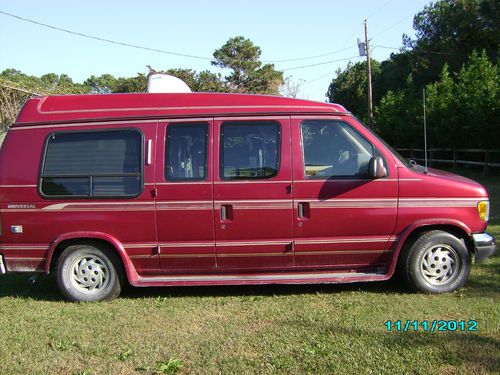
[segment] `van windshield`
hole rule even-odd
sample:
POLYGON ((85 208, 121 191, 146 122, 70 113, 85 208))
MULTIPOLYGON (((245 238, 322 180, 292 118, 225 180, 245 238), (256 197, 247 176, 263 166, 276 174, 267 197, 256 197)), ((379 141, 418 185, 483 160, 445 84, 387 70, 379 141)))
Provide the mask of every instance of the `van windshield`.
POLYGON ((364 123, 355 116, 352 117, 359 122, 361 124, 375 137, 382 143, 383 143, 386 148, 403 163, 406 167, 410 166, 409 160, 405 158, 389 144, 379 135, 372 129, 364 124, 364 123))

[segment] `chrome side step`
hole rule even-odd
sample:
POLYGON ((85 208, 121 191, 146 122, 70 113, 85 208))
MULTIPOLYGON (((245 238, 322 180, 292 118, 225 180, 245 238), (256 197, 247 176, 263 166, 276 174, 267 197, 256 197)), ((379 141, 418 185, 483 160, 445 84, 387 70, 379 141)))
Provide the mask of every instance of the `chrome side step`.
POLYGON ((193 275, 152 276, 146 277, 139 277, 135 286, 164 285, 219 285, 224 284, 228 285, 235 284, 273 284, 330 283, 343 283, 369 281, 380 281, 389 279, 388 274, 380 273, 362 273, 350 272, 346 273, 334 272, 293 272, 288 273, 250 274, 227 274, 193 275))
POLYGON ((5 274, 6 272, 5 263, 4 265, 3 255, 0 255, 0 274, 5 274))

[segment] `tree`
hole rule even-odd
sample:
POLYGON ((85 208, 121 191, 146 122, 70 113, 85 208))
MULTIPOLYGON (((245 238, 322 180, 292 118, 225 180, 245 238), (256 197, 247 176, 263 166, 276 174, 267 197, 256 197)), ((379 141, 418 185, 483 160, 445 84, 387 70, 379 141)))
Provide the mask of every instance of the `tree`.
POLYGON ((440 0, 427 6, 414 17, 413 26, 416 32, 416 39, 411 39, 405 36, 403 42, 405 47, 411 50, 415 58, 413 71, 417 85, 421 86, 438 79, 443 65, 447 63, 451 72, 457 72, 466 61, 468 56, 475 50, 479 51, 484 50, 492 61, 497 61, 498 43, 500 32, 500 3, 496 0, 440 0))
POLYGON ((381 99, 379 104, 375 109, 376 127, 376 131, 381 134, 388 143, 400 147, 414 147, 422 145, 423 138, 421 129, 422 119, 422 111, 421 98, 415 89, 411 74, 407 79, 407 86, 404 90, 390 91, 381 99))
MULTIPOLYGON (((428 137, 429 145, 433 147, 456 148, 500 148, 500 135, 498 131, 500 112, 499 95, 500 85, 499 64, 494 65, 489 61, 485 51, 481 54, 473 52, 468 60, 461 68, 458 73, 451 73, 447 65, 443 67, 439 80, 426 86, 428 137)), ((410 75, 405 88, 394 92, 390 91, 384 96, 375 110, 377 129, 389 143, 402 147, 416 147, 422 145, 422 103, 421 90, 415 87, 410 75)))
POLYGON ((83 84, 74 83, 68 75, 64 74, 59 75, 54 73, 49 73, 39 77, 33 76, 29 76, 15 69, 5 69, 0 75, 0 80, 7 82, 18 88, 44 95, 55 94, 70 94, 85 93, 89 92, 89 87, 83 84))
POLYGON ((38 94, 42 95, 72 93, 85 93, 90 91, 87 85, 74 83, 68 75, 64 74, 58 75, 54 73, 46 74, 40 77, 29 76, 16 69, 7 69, 0 73, 0 139, 2 135, 15 120, 17 114, 24 103, 31 97, 38 94))
POLYGON ((220 74, 216 74, 206 70, 199 73, 193 70, 189 69, 170 69, 164 72, 165 73, 174 76, 182 80, 190 87, 192 91, 197 92, 228 92, 229 88, 226 82, 225 82, 220 74))
POLYGON ((84 85, 90 87, 91 92, 98 94, 110 93, 115 92, 118 82, 117 78, 110 74, 102 74, 101 76, 97 77, 93 75, 84 81, 84 85))
POLYGON ((25 102, 34 95, 34 94, 22 89, 18 89, 8 85, 0 84, 0 145, 2 143, 5 133, 10 125, 14 122, 20 109, 25 102))
POLYGON ((144 73, 139 73, 133 77, 125 78, 121 77, 117 79, 117 83, 115 87, 113 92, 118 93, 146 92, 147 88, 147 77, 144 73))
MULTIPOLYGON (((500 148, 499 115, 499 71, 497 58, 500 29, 500 3, 496 0, 437 0, 426 7, 414 17, 415 40, 403 35, 403 47, 400 52, 391 54, 390 58, 380 64, 379 73, 374 69, 373 79, 374 115, 377 130, 392 143, 398 147, 421 145, 421 134, 422 88, 426 87, 430 144, 434 146, 456 148, 500 148), (475 50, 484 51, 479 55, 475 50)), ((331 83, 327 94, 330 100, 343 104, 362 119, 366 118, 366 65, 357 63, 337 72, 337 76, 331 83)))
POLYGON ((454 130, 461 134, 462 146, 471 145, 482 148, 500 148, 499 120, 500 116, 500 71, 498 61, 495 66, 488 59, 486 51, 481 54, 473 52, 466 64, 464 64, 456 75, 456 79, 455 92, 453 96, 454 100, 454 111, 456 115, 454 130))
MULTIPOLYGON (((328 89, 327 96, 329 101, 341 104, 357 116, 366 121, 368 117, 367 84, 367 62, 359 62, 354 64, 349 63, 345 71, 337 70, 336 77, 332 81, 328 89)), ((381 66, 379 62, 371 59, 372 79, 374 83, 377 81, 381 71, 381 66)), ((378 104, 380 97, 378 91, 373 89, 373 101, 374 105, 378 104)), ((377 86, 374 84, 374 88, 377 86)))
POLYGON ((447 63, 442 70, 439 81, 429 84, 426 88, 426 101, 429 139, 432 145, 436 147, 447 147, 451 144, 458 146, 464 143, 461 139, 461 130, 454 126, 457 122, 457 115, 455 111, 456 101, 454 96, 456 92, 456 87, 451 75, 447 63))
POLYGON ((298 95, 300 91, 301 86, 305 81, 303 80, 295 81, 294 82, 293 77, 286 77, 280 89, 280 94, 283 96, 292 98, 296 98, 298 95))
POLYGON ((253 93, 270 94, 279 95, 279 89, 283 82, 283 73, 275 70, 273 64, 268 64, 262 65, 260 59, 261 49, 253 44, 252 41, 241 36, 237 36, 228 40, 223 46, 215 51, 213 55, 216 60, 211 63, 215 66, 232 70, 231 74, 225 77, 231 91, 247 93, 253 93))

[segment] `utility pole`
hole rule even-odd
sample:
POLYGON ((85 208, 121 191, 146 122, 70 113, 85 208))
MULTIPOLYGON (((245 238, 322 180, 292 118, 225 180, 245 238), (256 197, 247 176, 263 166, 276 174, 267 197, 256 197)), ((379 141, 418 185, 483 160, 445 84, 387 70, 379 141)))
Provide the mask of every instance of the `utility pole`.
POLYGON ((364 21, 365 39, 365 44, 367 60, 367 77, 368 105, 368 109, 369 127, 373 129, 373 116, 372 93, 371 70, 370 52, 368 36, 367 25, 367 20, 364 21))

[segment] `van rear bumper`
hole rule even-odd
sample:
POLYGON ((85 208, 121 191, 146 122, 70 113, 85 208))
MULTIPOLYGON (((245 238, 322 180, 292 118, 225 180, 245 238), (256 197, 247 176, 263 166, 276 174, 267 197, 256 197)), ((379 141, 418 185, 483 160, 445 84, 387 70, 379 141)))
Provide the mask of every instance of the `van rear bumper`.
POLYGON ((0 274, 5 274, 6 272, 5 264, 4 262, 3 255, 0 255, 0 274))
POLYGON ((485 232, 472 235, 472 239, 474 243, 475 251, 475 258, 477 264, 485 260, 490 256, 494 254, 496 250, 495 238, 489 234, 485 232))

